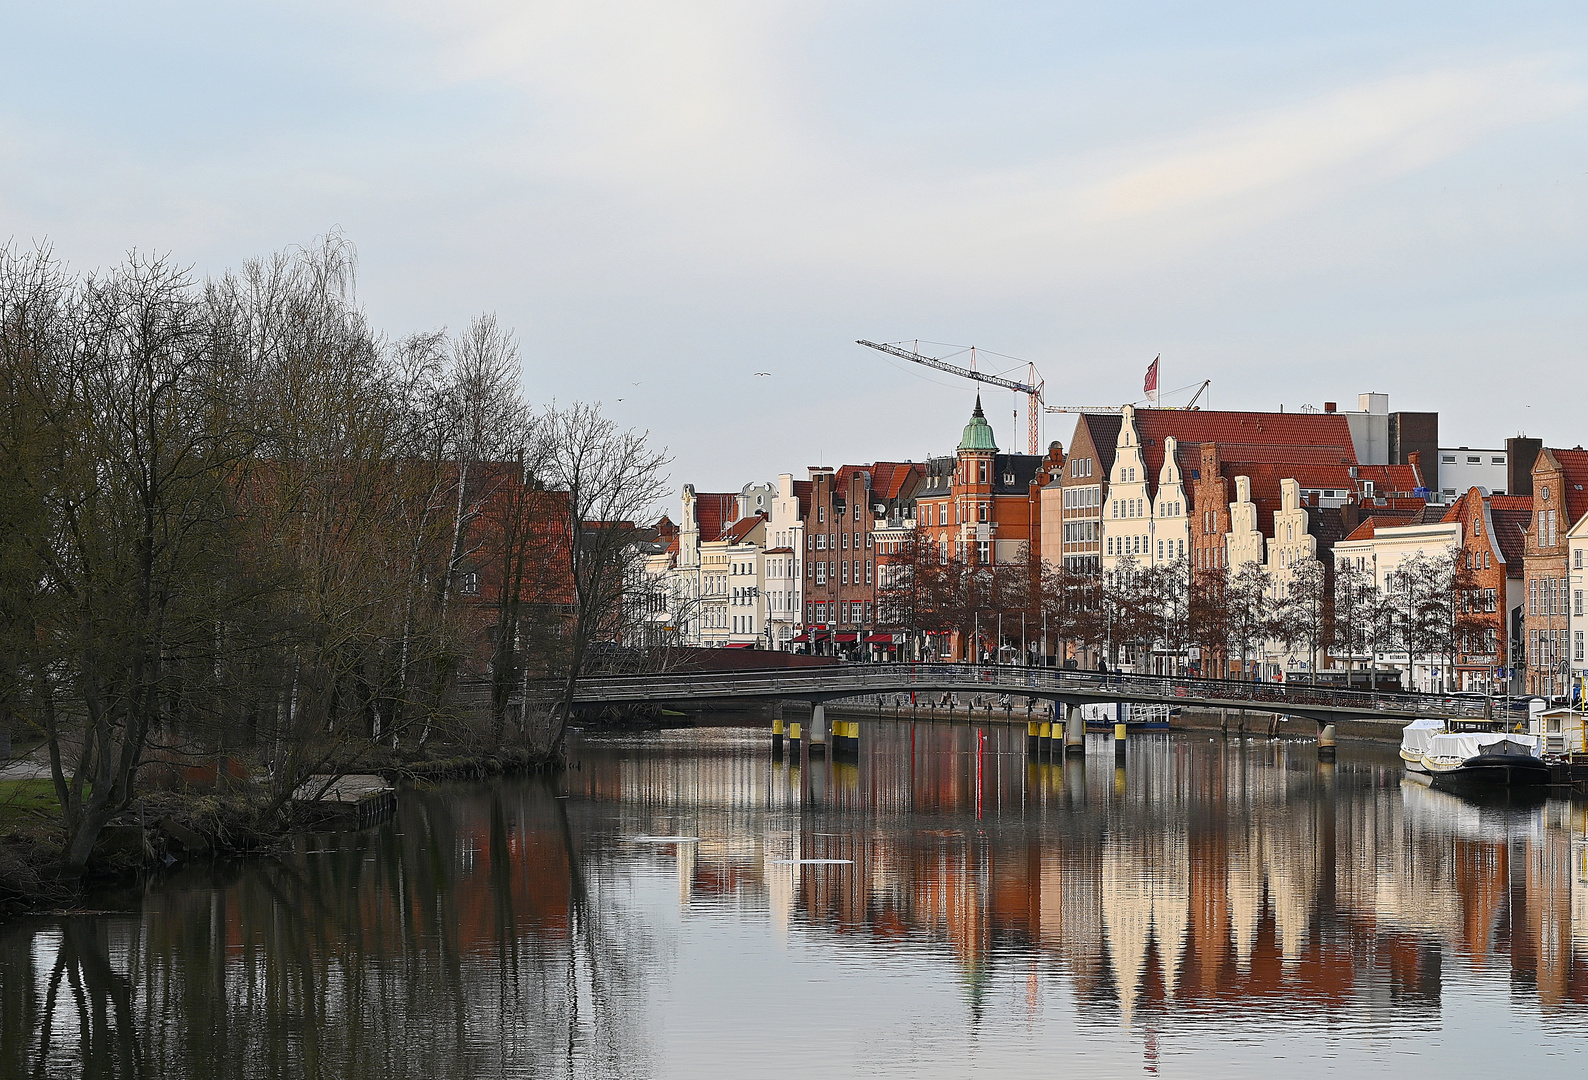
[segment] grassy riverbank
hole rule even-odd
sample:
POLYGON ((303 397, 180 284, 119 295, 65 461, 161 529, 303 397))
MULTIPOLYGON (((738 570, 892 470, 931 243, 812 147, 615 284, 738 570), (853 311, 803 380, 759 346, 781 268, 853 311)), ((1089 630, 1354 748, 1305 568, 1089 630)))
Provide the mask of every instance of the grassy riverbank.
MULTIPOLYGON (((240 781, 220 787, 181 786, 144 792, 102 834, 87 865, 79 875, 65 868, 65 834, 53 781, 47 777, 0 780, 0 918, 38 909, 70 906, 92 889, 130 881, 167 866, 190 860, 270 853, 322 817, 272 797, 262 784, 240 781)), ((421 752, 398 753, 371 748, 337 767, 342 771, 380 775, 397 785, 531 773, 560 767, 558 759, 523 748, 509 748, 488 752, 469 747, 438 745, 421 752)))

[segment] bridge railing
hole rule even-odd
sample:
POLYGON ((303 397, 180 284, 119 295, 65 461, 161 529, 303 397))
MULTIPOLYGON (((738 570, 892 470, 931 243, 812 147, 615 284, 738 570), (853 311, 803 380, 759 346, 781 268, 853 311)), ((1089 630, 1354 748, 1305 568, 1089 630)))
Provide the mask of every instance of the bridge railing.
POLYGON ((1076 693, 1106 699, 1109 694, 1191 704, 1201 702, 1249 704, 1278 712, 1290 707, 1316 706, 1385 713, 1480 718, 1487 712, 1481 699, 1415 693, 1344 689, 1312 684, 1203 679, 1005 665, 926 662, 907 662, 731 672, 595 676, 579 680, 579 697, 586 700, 681 697, 735 694, 797 696, 802 692, 829 694, 846 689, 855 695, 908 692, 913 685, 1003 694, 1030 691, 1048 694, 1076 693))

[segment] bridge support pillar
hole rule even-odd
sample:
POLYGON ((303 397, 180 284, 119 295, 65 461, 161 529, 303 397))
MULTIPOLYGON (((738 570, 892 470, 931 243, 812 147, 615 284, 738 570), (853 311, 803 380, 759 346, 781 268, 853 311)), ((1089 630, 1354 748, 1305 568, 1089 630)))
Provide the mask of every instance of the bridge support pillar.
POLYGON ((1065 736, 1065 755, 1078 754, 1084 754, 1084 722, 1079 705, 1072 704, 1067 706, 1067 714, 1065 736))
POLYGON ((788 726, 788 744, 791 751, 797 753, 799 751, 802 739, 801 723, 797 722, 791 722, 788 726))
POLYGON ((813 703, 809 737, 809 746, 811 754, 825 754, 827 750, 827 724, 825 716, 825 709, 823 703, 813 703))
POLYGON ((1318 736, 1318 755, 1321 760, 1332 760, 1336 757, 1335 726, 1331 723, 1321 723, 1318 736))
POLYGON ((1228 732, 1228 708, 1220 708, 1219 712, 1220 720, 1220 727, 1221 735, 1227 736, 1228 732))

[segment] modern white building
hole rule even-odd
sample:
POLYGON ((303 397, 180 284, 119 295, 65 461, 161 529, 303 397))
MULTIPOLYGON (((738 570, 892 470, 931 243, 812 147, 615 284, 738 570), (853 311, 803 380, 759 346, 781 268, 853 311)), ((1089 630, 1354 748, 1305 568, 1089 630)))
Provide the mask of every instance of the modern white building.
POLYGON ((1440 448, 1438 466, 1439 490, 1431 494, 1429 501, 1447 505, 1474 486, 1484 494, 1507 494, 1508 474, 1508 455, 1505 449, 1474 449, 1464 446, 1452 448, 1440 448))

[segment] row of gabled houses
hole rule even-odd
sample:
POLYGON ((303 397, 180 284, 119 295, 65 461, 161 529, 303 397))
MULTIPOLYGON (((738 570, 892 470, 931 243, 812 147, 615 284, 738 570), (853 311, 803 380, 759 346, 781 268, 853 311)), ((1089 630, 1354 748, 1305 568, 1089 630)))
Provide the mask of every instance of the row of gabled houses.
MULTIPOLYGON (((1279 591, 1306 560, 1319 560, 1332 573, 1343 559, 1382 588, 1408 558, 1460 555, 1468 572, 1460 654, 1442 660, 1388 652, 1322 657, 1317 663, 1400 668, 1408 684, 1425 689, 1472 689, 1562 693, 1584 668, 1583 555, 1588 543, 1588 451, 1545 449, 1538 440, 1516 437, 1493 449, 1439 446, 1437 413, 1390 412, 1386 395, 1363 394, 1354 412, 1326 406, 1292 413, 1135 408, 1078 415, 1068 451, 1056 440, 1043 455, 1002 453, 979 399, 952 455, 809 469, 731 492, 709 493, 684 485, 677 523, 664 517, 646 570, 669 599, 653 613, 654 626, 686 644, 900 658, 922 645, 891 624, 883 602, 892 558, 909 546, 975 566, 1061 567, 1075 575, 1104 575, 1125 563, 1232 572, 1248 562, 1265 566, 1279 591)), ((1005 624, 992 642, 948 633, 929 643, 929 655, 960 659, 1045 651, 1051 663, 1058 643, 1005 624)), ((1282 650, 1254 658, 1246 674, 1283 679, 1315 661, 1282 650)), ((1187 663, 1183 656, 1132 658, 1143 671, 1187 663)))

